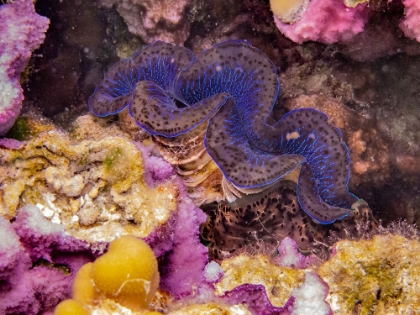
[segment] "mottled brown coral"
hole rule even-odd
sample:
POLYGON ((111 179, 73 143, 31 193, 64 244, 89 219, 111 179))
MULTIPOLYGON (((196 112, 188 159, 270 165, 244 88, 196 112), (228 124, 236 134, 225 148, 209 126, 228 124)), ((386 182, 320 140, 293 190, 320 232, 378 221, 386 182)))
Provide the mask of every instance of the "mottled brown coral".
POLYGON ((209 205, 203 208, 208 216, 206 222, 201 224, 200 230, 201 236, 208 244, 210 258, 219 261, 229 257, 237 255, 243 252, 256 253, 266 252, 272 254, 276 252, 279 242, 286 237, 293 239, 297 244, 300 250, 304 252, 312 252, 323 258, 329 256, 329 247, 338 239, 351 237, 356 238, 362 237, 368 233, 376 230, 377 226, 367 205, 363 200, 356 203, 352 215, 331 225, 316 224, 301 208, 298 202, 296 194, 296 184, 290 181, 282 181, 260 193, 242 197, 231 203, 221 201, 217 206, 209 205))
POLYGON ((71 136, 57 130, 52 130, 41 134, 36 138, 27 142, 20 150, 0 149, 1 186, 0 201, 0 214, 10 219, 14 217, 18 207, 28 204, 36 204, 47 218, 54 222, 63 224, 67 232, 79 238, 95 241, 109 241, 117 235, 130 233, 145 238, 158 226, 166 222, 176 208, 177 188, 169 182, 164 182, 154 189, 144 184, 142 156, 136 146, 116 127, 103 128, 88 115, 78 118, 75 130, 71 136))

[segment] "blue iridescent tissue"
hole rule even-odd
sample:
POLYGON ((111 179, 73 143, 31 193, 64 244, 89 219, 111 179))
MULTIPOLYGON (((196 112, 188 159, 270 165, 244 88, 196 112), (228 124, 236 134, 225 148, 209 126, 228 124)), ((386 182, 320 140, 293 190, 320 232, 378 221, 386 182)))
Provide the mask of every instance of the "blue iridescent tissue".
POLYGON ((128 107, 129 112, 139 125, 151 134, 170 138, 185 134, 201 124, 207 124, 204 144, 208 153, 220 169, 227 180, 239 188, 267 187, 299 167, 300 171, 297 189, 299 203, 306 213, 316 222, 327 224, 343 218, 351 213, 352 205, 359 199, 349 191, 350 163, 349 152, 340 130, 330 123, 328 117, 323 113, 310 108, 291 111, 273 124, 269 118, 279 93, 280 86, 275 65, 261 51, 245 41, 231 40, 216 45, 195 57, 188 49, 163 42, 157 42, 138 51, 129 59, 122 60, 110 69, 89 100, 89 108, 96 116, 105 116, 117 113, 128 107))

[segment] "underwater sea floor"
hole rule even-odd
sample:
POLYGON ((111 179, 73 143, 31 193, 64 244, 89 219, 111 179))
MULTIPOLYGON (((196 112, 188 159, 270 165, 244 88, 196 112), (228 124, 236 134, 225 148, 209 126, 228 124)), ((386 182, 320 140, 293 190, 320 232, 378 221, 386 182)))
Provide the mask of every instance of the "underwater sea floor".
POLYGON ((414 1, 297 1, 291 11, 279 1, 247 0, 243 2, 187 0, 177 1, 98 0, 91 2, 76 1, 0 1, 0 123, 0 314, 407 314, 420 314, 419 270, 420 176, 420 6, 414 1))

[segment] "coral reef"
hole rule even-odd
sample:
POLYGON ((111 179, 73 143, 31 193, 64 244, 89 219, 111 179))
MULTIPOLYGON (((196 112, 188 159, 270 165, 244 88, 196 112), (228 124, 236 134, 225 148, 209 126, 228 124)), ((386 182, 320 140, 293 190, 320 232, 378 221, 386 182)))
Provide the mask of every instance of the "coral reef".
POLYGON ((219 314, 245 315, 419 314, 419 229, 413 223, 420 224, 420 128, 418 122, 420 51, 418 1, 356 0, 224 0, 140 1, 136 0, 62 1, 0 0, 0 279, 0 315, 46 315, 57 314, 219 314), (348 192, 347 188, 368 201, 370 205, 348 192), (86 115, 89 110, 105 119, 86 115), (34 53, 46 33, 45 43, 34 53))
POLYGON ((20 149, 1 149, 2 168, 9 171, 3 173, 1 203, 2 215, 8 218, 14 218, 17 208, 29 203, 36 204, 46 218, 61 225, 67 234, 94 244, 112 241, 116 236, 130 234, 144 238, 153 249, 156 255, 168 262, 166 266, 162 266, 162 273, 166 276, 162 281, 162 288, 169 291, 175 296, 191 294, 194 286, 201 282, 202 272, 207 261, 207 249, 198 242, 199 224, 205 221, 205 214, 194 205, 180 179, 175 177, 171 166, 161 158, 152 155, 149 149, 141 143, 133 144, 119 128, 111 126, 105 129, 90 116, 82 116, 77 121, 73 133, 69 135, 54 129, 43 133, 28 142, 20 149))
POLYGON ((19 82, 21 73, 23 72, 33 51, 39 47, 44 40, 46 31, 50 20, 35 13, 34 5, 32 0, 17 0, 0 6, 0 52, 1 56, 0 61, 0 135, 4 135, 13 125, 21 110, 21 104, 24 98, 22 89, 19 82))
POLYGON ((274 20, 279 30, 286 36, 295 42, 300 43, 311 40, 329 44, 337 42, 344 42, 349 40, 355 35, 363 31, 368 15, 368 8, 366 3, 360 4, 353 8, 347 7, 342 0, 315 0, 309 2, 304 13, 299 13, 302 17, 297 21, 290 24, 283 22, 275 15, 274 20))
POLYGON ((274 66, 264 54, 245 41, 227 41, 216 45, 195 59, 190 50, 162 42, 157 42, 133 54, 132 58, 122 60, 110 69, 89 100, 89 109, 96 115, 101 117, 118 113, 128 107, 129 112, 140 126, 153 135, 168 138, 174 138, 195 130, 206 123, 204 143, 206 150, 223 174, 225 179, 237 191, 247 193, 259 191, 301 166, 298 184, 298 200, 303 210, 319 223, 329 224, 350 214, 352 205, 358 198, 348 191, 349 169, 349 153, 339 130, 330 123, 326 115, 310 108, 301 109, 289 112, 277 121, 271 121, 269 116, 279 91, 279 84, 274 66))
POLYGON ((191 1, 185 0, 174 2, 166 0, 153 1, 153 0, 142 1, 134 0, 99 0, 102 5, 109 8, 115 6, 120 15, 124 18, 130 32, 141 37, 147 43, 152 43, 159 40, 175 43, 182 46, 189 35, 189 22, 185 14, 187 7, 191 5, 191 1))

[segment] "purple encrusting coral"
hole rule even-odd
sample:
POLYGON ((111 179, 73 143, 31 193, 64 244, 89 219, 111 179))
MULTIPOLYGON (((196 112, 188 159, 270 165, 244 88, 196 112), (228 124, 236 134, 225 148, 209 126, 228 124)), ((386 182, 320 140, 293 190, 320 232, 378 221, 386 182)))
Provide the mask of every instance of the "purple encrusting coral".
POLYGON ((34 4, 32 0, 17 0, 10 3, 5 4, 0 7, 0 111, 0 135, 4 135, 13 125, 21 110, 21 103, 24 97, 22 89, 19 82, 20 76, 27 65, 29 59, 33 51, 39 47, 44 40, 46 31, 50 20, 35 13, 34 4))
POLYGON ((292 314, 294 298, 292 296, 289 300, 283 307, 276 307, 271 304, 268 298, 263 285, 256 285, 244 284, 227 293, 224 298, 228 300, 233 304, 244 303, 248 304, 248 308, 253 314, 264 315, 290 315, 292 314))
POLYGON ((206 216, 200 209, 196 207, 188 196, 185 187, 180 179, 177 179, 180 192, 177 215, 174 230, 174 246, 172 251, 169 255, 169 260, 168 264, 163 271, 163 278, 161 282, 161 288, 170 292, 175 296, 178 297, 192 293, 192 288, 198 285, 204 281, 203 274, 204 267, 208 260, 207 248, 199 242, 199 224, 205 221, 206 216))
POLYGON ((146 181, 147 185, 152 186, 156 185, 156 183, 161 181, 170 179, 175 173, 172 166, 164 160, 162 158, 152 155, 149 148, 139 142, 136 142, 136 146, 142 152, 143 163, 145 170, 144 176, 146 181))
POLYGON ((11 149, 16 149, 20 148, 23 144, 22 142, 14 139, 8 138, 1 138, 0 141, 0 147, 11 149))
POLYGON ((143 163, 145 170, 144 176, 146 182, 149 186, 153 186, 162 181, 171 179, 178 189, 178 201, 177 210, 165 225, 158 228, 149 236, 145 240, 152 248, 156 256, 159 257, 166 254, 164 266, 161 271, 163 275, 161 281, 161 288, 168 291, 176 297, 192 294, 192 286, 199 286, 203 281, 203 271, 208 259, 207 248, 199 242, 199 225, 206 220, 206 215, 197 207, 193 203, 189 197, 184 184, 175 174, 171 165, 161 158, 151 155, 150 150, 142 144, 136 143, 137 147, 142 153, 143 163))
POLYGON ((64 234, 63 228, 46 220, 35 206, 26 206, 21 209, 15 221, 11 224, 5 219, 0 217, 0 237, 2 241, 0 245, 0 314, 47 314, 52 311, 59 301, 69 297, 75 273, 82 265, 94 259, 93 250, 88 243, 73 238, 64 234))

